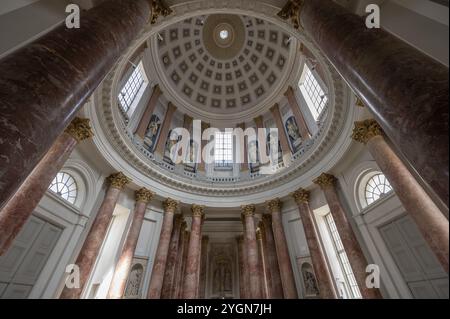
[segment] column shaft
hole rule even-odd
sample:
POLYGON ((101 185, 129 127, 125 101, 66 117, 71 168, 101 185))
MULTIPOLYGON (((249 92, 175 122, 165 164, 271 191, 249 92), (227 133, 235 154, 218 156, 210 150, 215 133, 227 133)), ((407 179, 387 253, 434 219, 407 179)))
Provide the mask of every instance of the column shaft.
POLYGON ((180 277, 180 281, 177 288, 177 298, 179 299, 183 299, 184 281, 188 254, 189 246, 190 232, 186 231, 185 234, 185 243, 182 258, 182 267, 180 277))
POLYGON ((160 299, 161 297, 163 283, 166 267, 169 250, 171 236, 173 228, 174 216, 177 206, 177 202, 169 199, 164 202, 164 215, 160 238, 157 249, 154 263, 149 287, 148 292, 148 299, 160 299))
POLYGON ((182 225, 182 215, 177 215, 175 219, 171 237, 169 248, 168 257, 167 259, 163 282, 163 286, 161 296, 162 299, 170 299, 172 290, 174 284, 175 276, 175 269, 176 265, 179 242, 181 229, 182 225))
POLYGON ((242 238, 241 236, 237 238, 238 252, 238 256, 239 276, 239 285, 240 299, 244 299, 246 298, 246 294, 245 289, 246 288, 245 283, 244 261, 243 242, 243 236, 242 238))
POLYGON ((93 222, 75 263, 79 267, 80 275, 80 288, 64 288, 60 296, 61 299, 79 299, 84 289, 88 279, 99 253, 101 247, 105 238, 107 231, 111 221, 116 204, 122 189, 130 180, 120 173, 109 176, 110 185, 106 193, 105 197, 93 222))
POLYGON ((351 13, 334 2, 326 0, 305 0, 300 11, 300 20, 303 27, 341 75, 371 111, 389 138, 423 179, 448 207, 449 199, 449 154, 448 150, 449 140, 448 106, 449 94, 449 73, 448 68, 383 29, 367 29, 365 22, 362 18, 351 13))
POLYGON ((272 226, 274 238, 280 271, 281 278, 283 290, 283 294, 285 299, 297 299, 298 297, 297 291, 296 289, 294 276, 291 263, 289 252, 286 241, 284 230, 282 223, 281 208, 281 203, 279 200, 275 200, 268 203, 269 209, 271 211, 272 219, 272 226))
POLYGON ((131 225, 120 257, 116 267, 108 294, 108 299, 118 299, 122 298, 125 288, 128 276, 131 268, 132 262, 139 237, 144 219, 147 206, 153 195, 152 193, 145 189, 142 189, 136 192, 137 201, 135 207, 132 224, 131 225))
POLYGON ((206 297, 206 287, 207 271, 208 251, 208 247, 209 237, 207 236, 203 236, 202 240, 201 257, 200 275, 199 294, 199 299, 205 299, 206 297))
POLYGON ((297 123, 299 130, 299 132, 303 140, 308 140, 311 136, 311 134, 308 127, 304 117, 302 113, 293 89, 292 87, 289 87, 285 95, 286 95, 287 98, 297 123))
POLYGON ((170 298, 173 299, 177 299, 178 297, 179 286, 182 274, 181 272, 182 270, 183 253, 185 245, 185 237, 186 239, 185 232, 186 225, 184 222, 180 233, 179 243, 177 251, 177 258, 175 270, 175 274, 174 283, 172 287, 171 292, 170 298))
POLYGON ((147 132, 147 129, 156 106, 159 99, 162 93, 162 92, 157 84, 154 88, 151 96, 137 128, 135 134, 143 139, 144 139, 147 132))
POLYGON ((261 282, 259 264, 260 261, 258 257, 258 247, 256 239, 256 229, 255 225, 254 216, 255 207, 252 205, 243 207, 243 213, 245 225, 245 231, 247 260, 248 266, 249 288, 249 298, 256 299, 261 299, 261 282))
POLYGON ((170 129, 173 116, 177 108, 171 103, 169 103, 168 106, 161 130, 161 131, 158 138, 157 144, 155 149, 156 153, 157 153, 164 156, 164 153, 165 147, 170 129))
POLYGON ((259 273, 261 285, 261 295, 263 299, 270 299, 268 284, 267 268, 266 268, 264 255, 263 244, 262 234, 259 232, 257 235, 258 254, 259 262, 259 273))
POLYGON ((149 20, 150 12, 149 2, 145 0, 109 0, 81 14, 80 29, 69 29, 63 24, 48 33, 37 40, 8 55, 0 60, 0 123, 0 181, 0 209, 2 209, 68 125, 78 111, 98 86, 134 38, 149 20))

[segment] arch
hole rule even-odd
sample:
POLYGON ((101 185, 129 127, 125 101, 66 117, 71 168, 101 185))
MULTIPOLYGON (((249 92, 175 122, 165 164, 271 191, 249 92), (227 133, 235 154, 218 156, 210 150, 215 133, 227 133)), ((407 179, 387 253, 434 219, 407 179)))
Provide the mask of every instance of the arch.
POLYGON ((393 191, 392 187, 387 179, 383 173, 377 168, 369 168, 362 171, 359 175, 356 181, 355 186, 355 199, 357 203, 358 208, 362 210, 368 207, 392 192, 393 191))
POLYGON ((49 190, 58 196, 71 204, 75 204, 78 196, 78 187, 74 177, 70 174, 63 171, 59 171, 49 186, 49 190))

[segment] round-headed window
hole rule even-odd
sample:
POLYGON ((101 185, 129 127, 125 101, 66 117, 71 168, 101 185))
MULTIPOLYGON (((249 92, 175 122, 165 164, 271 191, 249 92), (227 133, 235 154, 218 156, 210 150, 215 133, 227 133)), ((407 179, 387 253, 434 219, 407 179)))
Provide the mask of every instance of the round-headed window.
POLYGON ((392 191, 392 187, 390 183, 387 179, 385 175, 380 173, 375 175, 370 178, 366 184, 365 189, 365 199, 368 206, 391 192, 392 191))
POLYGON ((75 179, 70 175, 66 173, 61 172, 56 175, 49 188, 51 191, 65 200, 72 204, 74 204, 77 198, 77 192, 78 194, 77 185, 75 179))

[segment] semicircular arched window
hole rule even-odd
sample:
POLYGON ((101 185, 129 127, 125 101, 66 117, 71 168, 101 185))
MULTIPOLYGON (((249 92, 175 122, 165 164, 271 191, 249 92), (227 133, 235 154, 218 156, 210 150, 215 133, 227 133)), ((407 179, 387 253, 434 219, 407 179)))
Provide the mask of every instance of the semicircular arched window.
POLYGON ((65 200, 72 204, 74 204, 77 198, 78 191, 76 182, 74 178, 70 174, 62 172, 59 172, 53 180, 49 188, 51 191, 65 200))
POLYGON ((391 184, 387 179, 385 175, 380 173, 373 176, 369 179, 365 187, 365 199, 368 206, 391 192, 393 190, 391 184))

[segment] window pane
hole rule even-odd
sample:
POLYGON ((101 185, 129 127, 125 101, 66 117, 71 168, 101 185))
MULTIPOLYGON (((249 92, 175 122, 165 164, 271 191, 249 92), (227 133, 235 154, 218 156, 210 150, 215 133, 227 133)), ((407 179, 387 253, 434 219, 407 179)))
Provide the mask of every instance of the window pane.
POLYGON ((137 94, 143 85, 144 83, 144 79, 140 68, 138 65, 134 70, 125 84, 122 89, 118 96, 119 103, 124 113, 128 112, 135 99, 137 94))
POLYGON ((219 167, 228 167, 232 165, 233 157, 233 145, 232 147, 233 136, 231 132, 218 132, 215 136, 215 144, 214 157, 215 165, 219 167))
POLYGON ((65 200, 73 204, 75 203, 77 195, 77 188, 76 183, 73 177, 69 174, 60 172, 54 179, 49 187, 49 190, 56 194, 65 200))
POLYGON ((390 183, 387 179, 384 174, 377 174, 370 179, 367 183, 365 189, 365 198, 368 206, 378 200, 386 194, 390 193, 392 191, 392 187, 390 183))
POLYGON ((316 79, 307 65, 305 65, 305 73, 304 82, 299 85, 302 93, 313 116, 316 121, 323 111, 328 102, 328 98, 316 79))

